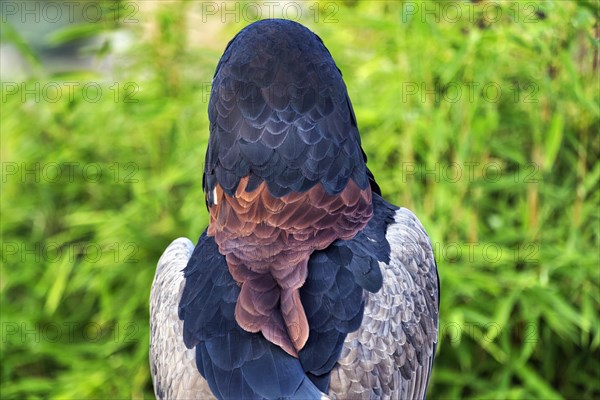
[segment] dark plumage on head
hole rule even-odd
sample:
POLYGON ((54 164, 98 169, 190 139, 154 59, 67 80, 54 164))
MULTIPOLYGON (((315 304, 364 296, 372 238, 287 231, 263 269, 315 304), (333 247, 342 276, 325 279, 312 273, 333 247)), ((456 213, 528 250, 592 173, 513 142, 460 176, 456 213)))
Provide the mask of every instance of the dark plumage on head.
POLYGON ((251 191, 264 181, 273 197, 280 197, 293 191, 304 192, 320 182, 327 193, 334 194, 341 193, 350 178, 362 189, 368 187, 368 179, 356 121, 341 73, 320 38, 302 25, 289 20, 263 20, 250 25, 237 34, 228 45, 217 67, 213 80, 209 105, 210 137, 204 172, 204 188, 211 206, 214 186, 218 184, 228 194, 232 196, 242 177, 248 176, 250 180, 246 190, 251 191))

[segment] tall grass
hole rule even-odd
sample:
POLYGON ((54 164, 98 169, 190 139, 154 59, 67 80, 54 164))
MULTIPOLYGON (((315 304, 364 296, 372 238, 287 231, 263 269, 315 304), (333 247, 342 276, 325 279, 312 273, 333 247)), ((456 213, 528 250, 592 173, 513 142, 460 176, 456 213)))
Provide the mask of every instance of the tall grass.
MULTIPOLYGON (((321 36, 339 65, 353 102, 369 164, 388 200, 413 210, 427 228, 435 248, 441 280, 440 338, 429 398, 600 398, 600 383, 599 158, 598 8, 595 2, 344 2, 305 3, 299 20, 321 36)), ((239 22, 199 3, 180 1, 164 5, 159 2, 137 3, 136 23, 126 26, 135 34, 135 44, 123 54, 104 46, 98 64, 107 54, 117 58, 119 67, 108 76, 88 71, 48 74, 41 63, 26 82, 2 82, 2 164, 1 371, 1 398, 152 398, 148 361, 148 297, 157 258, 172 239, 185 235, 195 240, 208 221, 200 183, 208 135, 207 102, 213 71, 229 37, 249 22, 239 2, 239 22), (63 91, 55 102, 51 85, 59 85, 63 91), (69 82, 79 82, 70 97, 65 90, 69 82)), ((35 64, 35 52, 5 23, 2 40, 12 42, 35 64)), ((91 30, 67 28, 53 40, 69 40, 91 30)), ((109 31, 124 24, 103 23, 94 28, 109 31)))

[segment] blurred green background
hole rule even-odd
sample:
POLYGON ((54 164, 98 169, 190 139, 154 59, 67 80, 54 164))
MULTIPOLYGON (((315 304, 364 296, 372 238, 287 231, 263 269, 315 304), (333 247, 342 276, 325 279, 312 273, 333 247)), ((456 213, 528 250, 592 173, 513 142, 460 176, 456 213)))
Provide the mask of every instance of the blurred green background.
POLYGON ((148 361, 148 299, 156 262, 167 245, 179 235, 195 241, 208 222, 200 183, 208 135, 207 104, 214 68, 228 40, 244 26, 257 19, 275 16, 298 20, 321 36, 343 73, 355 109, 368 161, 388 201, 413 209, 427 229, 435 248, 441 282, 440 333, 429 398, 571 398, 600 399, 599 154, 599 2, 424 1, 220 2, 52 2, 62 7, 62 18, 44 2, 2 2, 2 106, 1 123, 2 191, 1 342, 1 399, 70 398, 153 398, 148 361))

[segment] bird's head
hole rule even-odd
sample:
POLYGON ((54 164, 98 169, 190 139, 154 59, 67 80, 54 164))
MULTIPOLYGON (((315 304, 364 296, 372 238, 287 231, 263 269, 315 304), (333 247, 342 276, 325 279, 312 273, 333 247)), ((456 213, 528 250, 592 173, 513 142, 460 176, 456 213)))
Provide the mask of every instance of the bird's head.
MULTIPOLYGON (((209 208, 214 202, 214 191, 217 184, 226 193, 233 196, 242 178, 249 177, 245 191, 252 191, 264 181, 273 196, 278 198, 292 192, 305 192, 320 182, 327 194, 339 194, 347 185, 350 178, 361 189, 368 188, 370 174, 365 166, 366 158, 362 150, 356 120, 341 73, 321 39, 307 28, 293 21, 273 19, 258 21, 246 27, 231 40, 219 62, 213 80, 209 106, 210 136, 205 165, 203 184, 209 208)), ((378 190, 373 180, 372 187, 378 190)))

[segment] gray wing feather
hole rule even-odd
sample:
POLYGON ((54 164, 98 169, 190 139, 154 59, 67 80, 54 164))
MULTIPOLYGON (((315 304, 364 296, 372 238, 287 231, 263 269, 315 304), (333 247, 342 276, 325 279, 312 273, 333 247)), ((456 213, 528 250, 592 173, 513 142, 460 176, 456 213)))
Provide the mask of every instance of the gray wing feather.
POLYGON ((395 222, 389 225, 386 237, 390 244, 391 252, 389 264, 380 263, 384 279, 382 289, 376 293, 368 293, 361 328, 347 336, 338 364, 332 373, 330 392, 341 398, 358 399, 424 399, 426 393, 437 341, 439 296, 437 270, 429 237, 414 214, 403 207, 396 212, 395 222))
POLYGON ((178 308, 184 284, 183 270, 187 264, 195 247, 188 238, 179 238, 172 242, 167 248, 159 260, 151 290, 150 303, 150 364, 155 394, 158 399, 210 399, 214 398, 207 384, 198 371, 195 364, 195 350, 186 348, 183 342, 183 324, 178 315, 178 308))

